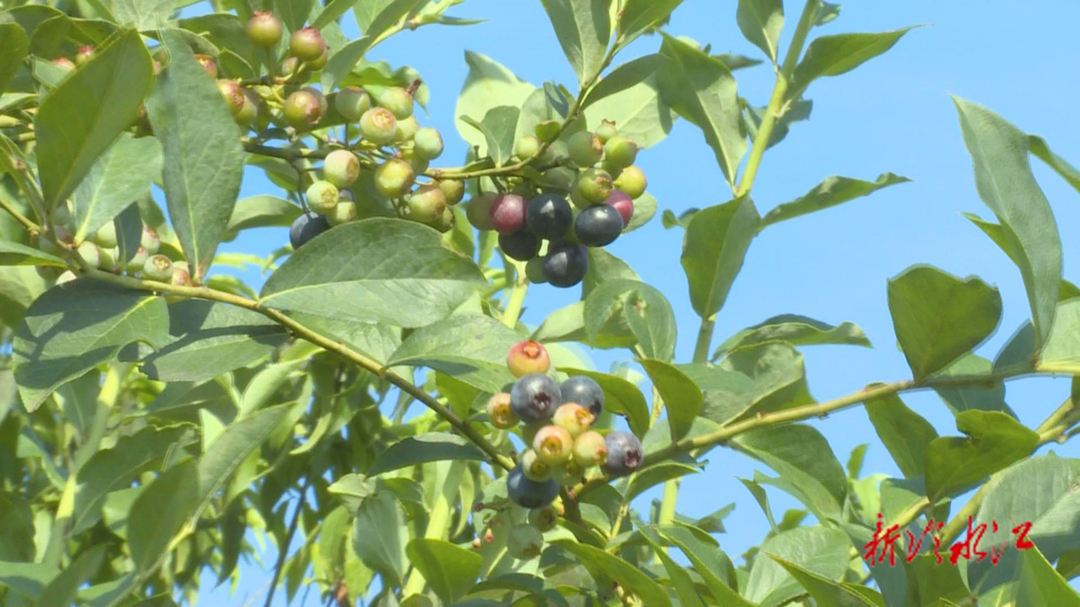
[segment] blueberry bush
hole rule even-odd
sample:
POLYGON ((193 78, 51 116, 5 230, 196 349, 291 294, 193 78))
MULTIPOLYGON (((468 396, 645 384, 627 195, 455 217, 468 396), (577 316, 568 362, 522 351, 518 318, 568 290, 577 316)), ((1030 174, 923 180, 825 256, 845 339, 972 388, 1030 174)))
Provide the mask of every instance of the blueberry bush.
POLYGON ((1000 292, 982 281, 920 264, 887 281, 888 307, 912 377, 818 401, 809 392, 799 349, 816 344, 870 345, 859 327, 785 314, 738 332, 714 346, 714 326, 756 233, 908 180, 888 172, 873 180, 829 176, 803 196, 760 213, 751 195, 764 154, 809 114, 814 81, 846 73, 892 48, 907 32, 820 34, 816 28, 839 17, 837 4, 806 0, 795 17, 777 0, 731 1, 739 28, 760 56, 725 55, 667 29, 680 0, 541 0, 578 82, 529 84, 490 57, 466 51, 469 69, 454 114, 468 157, 447 163, 443 133, 422 123, 430 92, 417 70, 380 57, 378 44, 403 31, 471 24, 462 0, 11 0, 0 11, 0 601, 11 606, 196 604, 202 590, 239 581, 239 562, 260 560, 272 574, 264 602, 315 592, 326 605, 872 606, 1079 605, 1069 580, 1080 574, 1080 461, 1034 451, 1074 436, 1080 415, 1080 288, 1063 280, 1061 238, 1049 203, 1031 172, 1032 156, 1080 190, 1080 173, 1033 136, 975 102, 953 99, 987 217, 968 217, 1020 270, 1032 316, 992 362, 972 353, 1000 324, 1000 292), (699 519, 676 512, 680 477, 698 472, 718 446, 753 459, 775 472, 744 481, 770 521, 759 545, 742 555, 726 555, 716 537, 729 507, 699 519), (712 205, 678 215, 658 208, 636 159, 662 141, 678 120, 702 132, 730 189, 712 205), (692 360, 675 361, 677 330, 670 299, 604 248, 653 219, 685 234, 680 262, 700 327, 692 360), (855 406, 864 409, 902 476, 863 475, 860 449, 843 466, 818 430, 802 422, 855 406), (1033 375, 1074 376, 1072 396, 1034 429, 1022 425, 1004 401, 1004 381, 1033 375), (956 416, 955 436, 943 436, 901 400, 913 390, 934 390, 956 416), (565 289, 576 300, 532 328, 519 320, 530 289, 565 289), (218 251, 242 231, 272 226, 282 242, 269 258, 218 251), (975 526, 992 523, 980 536, 997 553, 939 566, 938 554, 975 526), (739 96, 736 71, 774 70, 772 95, 756 101, 739 96), (774 521, 765 487, 788 493, 805 508, 774 521), (244 172, 264 173, 273 191, 237 200, 244 172), (589 349, 614 350, 626 357, 608 373, 594 370, 589 349), (267 275, 258 291, 221 267, 253 265, 267 275), (347 39, 343 20, 356 20, 361 36, 347 39), (655 486, 663 496, 650 505, 637 498, 655 486), (1030 545, 1009 542, 1021 522, 1030 545), (872 559, 892 547, 901 559, 872 559))

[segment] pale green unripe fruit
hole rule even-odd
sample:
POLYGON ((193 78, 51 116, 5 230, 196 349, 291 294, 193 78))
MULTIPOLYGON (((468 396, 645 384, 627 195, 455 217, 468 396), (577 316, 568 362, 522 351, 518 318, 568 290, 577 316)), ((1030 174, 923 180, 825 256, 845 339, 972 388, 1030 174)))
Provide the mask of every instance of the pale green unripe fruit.
POLYGON ((540 531, 532 525, 524 524, 520 524, 513 527, 510 531, 507 541, 507 550, 510 555, 519 560, 530 560, 539 557, 543 548, 543 537, 540 531))
POLYGON ((514 154, 518 159, 523 160, 531 157, 538 152, 542 143, 537 137, 530 135, 526 135, 517 140, 514 149, 514 154))
POLYGON ((327 155, 324 161, 323 172, 324 179, 338 188, 348 188, 357 180, 360 170, 360 164, 355 154, 348 150, 334 150, 327 155))
POLYGON ((540 531, 545 532, 554 528, 557 523, 559 515, 554 506, 549 505, 542 508, 534 509, 529 512, 528 519, 529 523, 540 531))
POLYGON ((173 265, 170 259, 164 255, 156 254, 148 257, 142 268, 143 276, 150 280, 166 282, 172 279, 174 271, 173 265))
POLYGON ((397 136, 396 119, 393 113, 385 108, 378 107, 367 110, 361 117, 359 124, 364 139, 378 145, 386 145, 394 142, 397 136))
POLYGON ((309 90, 303 89, 294 92, 287 98, 282 110, 283 117, 288 124, 298 129, 306 129, 318 123, 322 118, 324 101, 320 100, 319 96, 309 90))
POLYGON ((465 204, 466 216, 470 224, 474 227, 481 230, 493 230, 493 226, 489 212, 496 195, 490 192, 485 192, 473 197, 465 204))
POLYGON ((431 127, 424 127, 417 130, 413 138, 416 153, 427 160, 432 160, 438 158, 442 153, 444 149, 444 145, 442 137, 438 130, 431 127))
POLYGON ((396 140, 399 142, 407 142, 413 140, 420 127, 418 122, 414 115, 407 118, 397 120, 396 127, 396 140))
POLYGON ((627 167, 621 171, 619 175, 613 182, 616 189, 621 190, 633 199, 639 198, 645 191, 647 187, 647 181, 644 172, 638 167, 633 165, 627 167))
POLYGON ((351 123, 360 120, 361 116, 371 107, 371 101, 369 95, 361 87, 350 86, 339 91, 335 98, 335 107, 338 113, 351 123))
POLYGON ((558 484, 565 487, 573 486, 582 481, 584 477, 584 468, 576 462, 572 460, 561 466, 553 467, 551 473, 552 479, 558 484))
POLYGON ((311 184, 306 191, 307 204, 312 211, 321 214, 327 214, 335 208, 339 199, 339 189, 332 183, 325 180, 318 180, 311 184))
POLYGON ((618 132, 614 122, 606 120, 602 120, 601 124, 596 128, 595 133, 602 143, 605 143, 612 138, 618 135, 618 132))
POLYGON ((101 256, 99 247, 91 241, 85 241, 79 244, 76 252, 80 259, 87 265, 91 267, 98 268, 101 263, 101 256))
POLYGON ((415 173, 409 163, 400 159, 391 159, 376 169, 375 174, 375 185, 377 190, 385 196, 392 198, 399 198, 405 195, 411 188, 415 179, 415 173))
POLYGON ((378 105, 391 111, 396 119, 402 120, 410 117, 413 113, 413 96, 406 89, 399 87, 390 87, 381 92, 378 97, 378 105))
POLYGON ((56 280, 56 285, 62 285, 73 281, 78 277, 70 270, 65 270, 56 280))
POLYGON ((432 224, 436 229, 442 233, 446 233, 452 230, 456 224, 456 217, 453 210, 449 205, 444 208, 441 220, 435 224, 432 224))
POLYGON ((138 271, 142 269, 149 255, 144 247, 140 246, 133 257, 124 264, 125 268, 132 271, 138 271))
POLYGON ((140 245, 146 250, 148 255, 153 255, 157 253, 160 247, 160 238, 156 230, 147 226, 144 226, 140 239, 140 245))
POLYGON ((570 157, 578 166, 586 168, 591 167, 597 163, 603 155, 604 149, 604 145, 594 133, 587 131, 581 131, 571 136, 568 142, 568 152, 570 157))
POLYGON ((114 222, 110 219, 98 229, 91 238, 95 244, 105 248, 109 248, 117 246, 118 241, 114 222))
POLYGON ((574 193, 588 203, 595 204, 601 203, 610 195, 613 188, 613 181, 610 174, 605 171, 597 169, 589 169, 581 174, 578 178, 573 187, 574 193))
POLYGON ((460 180, 446 179, 437 182, 439 187, 443 192, 446 198, 447 205, 456 205, 463 199, 465 188, 464 182, 460 180))
POLYGON ((106 271, 113 272, 117 272, 119 265, 119 252, 117 248, 113 247, 111 248, 99 247, 99 251, 100 259, 99 268, 106 271))
POLYGON ((441 225, 443 214, 446 209, 446 199, 441 189, 434 185, 423 185, 409 197, 408 205, 410 212, 410 218, 419 222, 431 225, 441 225))
POLYGON ((72 220, 72 217, 69 204, 65 201, 60 204, 53 212, 53 223, 56 227, 61 225, 65 226, 69 225, 72 220))
POLYGON ((621 169, 629 166, 633 164, 636 158, 638 151, 638 147, 633 140, 622 136, 616 136, 609 139, 604 145, 604 157, 605 161, 616 167, 621 169))
POLYGON ((331 226, 338 226, 353 221, 357 218, 357 209, 355 203, 351 201, 339 201, 335 206, 333 210, 326 214, 328 222, 331 226))
POLYGON ((571 187, 575 178, 575 172, 568 168, 564 167, 554 167, 543 172, 544 183, 553 187, 565 190, 569 190, 571 187))
POLYGON ((261 48, 270 48, 276 46, 283 36, 283 23, 270 12, 255 11, 252 17, 244 27, 248 38, 251 43, 261 48))
POLYGON ((540 460, 533 449, 526 449, 519 457, 519 462, 522 470, 526 477, 532 480, 540 482, 550 479, 551 467, 546 463, 540 460))
POLYGON ((309 62, 318 60, 327 48, 326 41, 322 38, 319 30, 312 27, 304 27, 294 32, 290 38, 289 47, 290 52, 300 60, 309 62))

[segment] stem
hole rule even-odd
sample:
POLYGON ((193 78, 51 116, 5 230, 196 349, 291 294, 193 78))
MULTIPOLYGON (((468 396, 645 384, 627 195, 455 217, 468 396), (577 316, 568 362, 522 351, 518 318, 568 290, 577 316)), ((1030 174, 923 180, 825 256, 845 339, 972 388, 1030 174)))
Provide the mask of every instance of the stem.
POLYGON ((6 200, 2 197, 0 197, 0 207, 11 215, 30 232, 38 233, 42 232, 42 228, 37 224, 25 216, 16 209, 6 200))
POLYGON ((189 287, 116 275, 87 267, 84 273, 90 277, 136 290, 165 293, 186 297, 191 297, 224 303, 258 312, 290 330, 298 337, 335 354, 385 379, 428 407, 487 454, 491 462, 508 470, 514 468, 514 462, 500 452, 483 436, 457 415, 410 381, 388 370, 378 362, 314 331, 279 311, 263 307, 258 301, 205 287, 189 287))
POLYGON ((712 335, 715 323, 715 314, 701 322, 694 352, 693 361, 696 363, 704 363, 708 361, 712 335))
POLYGON ((270 587, 263 607, 270 607, 279 581, 281 576, 291 542, 295 534, 303 509, 305 503, 307 487, 306 483, 302 488, 297 502, 295 511, 287 532, 285 540, 279 548, 274 574, 270 583, 270 587))
POLYGON ((511 329, 515 328, 520 316, 529 285, 529 281, 525 276, 523 271, 521 271, 511 290, 510 297, 508 301, 502 317, 503 324, 511 329))
MULTIPOLYGON (((424 538, 429 539, 446 539, 448 532, 448 527, 453 506, 465 468, 465 461, 455 460, 449 463, 448 471, 443 482, 442 488, 432 508, 424 538)), ((413 566, 403 589, 402 598, 406 600, 409 596, 422 594, 426 583, 424 576, 413 566)))

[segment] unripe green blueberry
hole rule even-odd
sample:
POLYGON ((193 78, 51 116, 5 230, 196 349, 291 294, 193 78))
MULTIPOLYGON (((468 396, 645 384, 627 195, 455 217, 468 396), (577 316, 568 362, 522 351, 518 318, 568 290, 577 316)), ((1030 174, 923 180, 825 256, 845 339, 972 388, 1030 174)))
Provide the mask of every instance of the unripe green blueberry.
POLYGON ((245 89, 243 91, 244 101, 240 110, 234 114, 234 119, 238 125, 245 128, 249 127, 254 123, 258 116, 259 100, 258 96, 254 93, 245 89))
POLYGON ((605 439, 602 435, 595 431, 589 430, 580 434, 575 438, 572 455, 573 461, 586 468, 601 464, 606 461, 608 451, 605 439))
POLYGON ((490 215, 490 209, 497 194, 490 192, 485 192, 472 197, 465 205, 466 217, 471 225, 480 230, 492 230, 494 227, 490 215))
POLYGON ((513 345, 507 354, 507 366, 513 376, 518 378, 533 373, 546 373, 550 367, 550 357, 546 349, 541 343, 531 340, 523 340, 513 345))
POLYGON ((543 538, 541 532, 533 526, 524 524, 520 524, 513 527, 510 531, 507 541, 507 550, 510 555, 516 559, 521 560, 531 560, 540 556, 543 548, 543 538))
POLYGON ((405 142, 412 141, 420 127, 418 122, 415 116, 411 116, 405 119, 396 120, 396 135, 395 140, 398 142, 405 142))
POLYGON ((327 65, 329 57, 328 48, 325 48, 321 56, 314 60, 306 62, 307 67, 314 71, 317 71, 322 69, 327 65))
POLYGON ((111 248, 117 246, 118 240, 114 221, 109 220, 98 229, 91 238, 95 244, 105 248, 111 248))
POLYGON ((218 73, 217 63, 213 56, 202 54, 196 54, 194 57, 198 63, 202 66, 205 72, 212 78, 217 79, 218 73))
POLYGON ((400 159, 390 159, 375 170, 375 185, 377 190, 385 196, 392 198, 398 198, 404 196, 411 188, 415 179, 415 174, 408 162, 400 159))
POLYGON ((298 129, 307 129, 318 123, 323 117, 322 102, 316 94, 309 90, 296 90, 287 98, 283 108, 283 116, 287 124, 298 129))
POLYGON ((647 185, 647 181, 644 172, 634 164, 625 168, 613 182, 614 187, 624 192, 633 199, 637 199, 645 192, 647 185))
POLYGON ((397 121, 393 113, 386 108, 376 107, 363 112, 359 122, 360 130, 365 139, 377 145, 386 145, 394 142, 397 134, 396 127, 397 121))
POLYGON ((408 199, 408 206, 411 219, 429 225, 441 223, 442 217, 447 205, 445 197, 441 189, 434 185, 430 184, 419 187, 408 199))
POLYGON ((371 106, 371 102, 370 98, 364 89, 354 86, 349 86, 339 91, 335 98, 335 108, 347 121, 352 122, 358 121, 361 117, 371 106))
POLYGON ((554 528, 557 524, 559 514, 554 506, 549 505, 542 508, 534 509, 530 510, 528 517, 528 523, 541 532, 545 532, 554 528))
POLYGON ((324 160, 323 171, 324 179, 339 188, 348 188, 357 180, 360 170, 360 164, 355 154, 349 150, 339 149, 329 153, 324 160))
POLYGON ((311 70, 301 61, 295 57, 288 57, 281 63, 281 74, 291 81, 300 80, 306 80, 311 70))
POLYGON ((349 201, 339 201, 335 206, 333 210, 327 213, 327 219, 330 226, 338 226, 353 221, 357 218, 357 208, 355 202, 349 201))
POLYGON ((84 45, 78 47, 75 57, 75 64, 78 66, 82 66, 92 58, 95 49, 93 45, 84 45))
POLYGON ((450 179, 446 179, 436 182, 444 194, 448 205, 457 205, 463 199, 465 188, 464 182, 460 180, 450 179))
POLYGON ((567 430, 572 437, 576 437, 588 430, 595 418, 588 409, 576 403, 570 402, 565 402, 556 410, 551 422, 567 430))
POLYGON ((635 161, 638 151, 638 147, 632 139, 621 136, 616 136, 609 139, 604 145, 604 156, 605 160, 615 166, 622 168, 631 166, 635 161))
POLYGON ((401 152, 401 159, 406 161, 410 166, 415 174, 418 175, 422 174, 428 170, 430 164, 428 160, 418 155, 411 146, 401 152))
POLYGON ((572 451, 573 439, 565 428, 555 425, 548 425, 540 429, 536 434, 532 443, 532 447, 541 461, 551 466, 561 465, 569 461, 572 451))
POLYGON ((69 226, 72 220, 72 217, 69 203, 66 201, 60 203, 53 212, 52 218, 54 226, 69 226))
POLYGON ((59 286, 73 281, 78 277, 70 270, 65 270, 56 280, 55 284, 59 286))
POLYGON ((569 487, 575 485, 583 480, 585 469, 579 464, 571 459, 563 465, 551 468, 551 478, 558 484, 565 487, 569 487))
POLYGON ((570 188, 570 193, 569 198, 574 207, 579 210, 583 210, 591 207, 593 203, 590 202, 584 198, 577 187, 575 187, 577 182, 575 178, 574 184, 570 188))
POLYGON ((139 246, 136 251, 135 255, 124 263, 124 269, 133 272, 141 270, 149 256, 149 255, 145 248, 141 246, 139 246))
POLYGON ((307 204, 312 211, 321 214, 327 214, 335 209, 339 199, 339 189, 332 183, 325 180, 317 180, 310 185, 306 191, 307 204))
POLYGON ((614 137, 618 135, 618 131, 614 122, 605 119, 601 121, 601 124, 596 128, 595 133, 602 143, 605 143, 614 137))
POLYGON ((99 247, 92 242, 88 241, 81 242, 76 251, 79 258, 88 266, 96 268, 100 266, 101 262, 101 255, 99 247))
POLYGON ((515 143, 514 150, 514 154, 518 159, 523 160, 533 157, 539 150, 542 143, 537 137, 531 135, 527 135, 518 139, 515 143))
POLYGON ((329 109, 329 104, 326 97, 321 90, 312 86, 309 86, 299 89, 310 93, 315 97, 319 104, 320 108, 320 112, 322 116, 326 115, 329 109))
POLYGON ((538 256, 531 259, 526 263, 525 272, 527 279, 534 284, 542 284, 548 282, 543 272, 543 258, 538 256))
POLYGON ((400 87, 389 87, 382 91, 378 96, 378 105, 391 111, 396 119, 402 120, 410 117, 413 113, 413 95, 407 90, 400 87))
POLYGON ((193 286, 193 282, 190 275, 190 271, 186 262, 177 262, 173 264, 173 273, 170 282, 175 286, 193 286))
POLYGON ((318 60, 327 48, 325 40, 322 37, 318 29, 308 26, 295 31, 292 35, 289 42, 289 49, 292 54, 302 61, 309 62, 318 60))
POLYGON ((509 393, 501 392, 493 395, 488 401, 486 406, 486 410, 490 423, 495 427, 501 429, 508 429, 518 424, 519 420, 513 412, 510 403, 511 398, 509 393))
POLYGON ((543 461, 540 460, 536 452, 532 449, 525 449, 519 457, 518 463, 526 477, 534 481, 544 481, 550 478, 551 466, 543 461))
POLYGON ((147 251, 148 255, 153 255, 158 252, 160 245, 160 238, 156 230, 144 225, 140 239, 140 245, 147 251))
POLYGON ((66 57, 59 57, 50 61, 51 64, 67 72, 74 71, 76 67, 75 63, 66 57))
POLYGON ((605 171, 597 169, 588 169, 580 175, 574 185, 574 188, 582 199, 592 204, 598 204, 603 202, 610 194, 613 188, 613 183, 610 174, 605 171))
POLYGON ((561 162, 569 158, 569 154, 568 147, 565 141, 561 140, 557 140, 552 142, 539 159, 541 164, 548 165, 558 162, 561 162))
POLYGON ((580 167, 591 167, 599 161, 604 151, 604 145, 594 133, 587 131, 580 131, 571 136, 568 142, 568 152, 571 159, 580 167))
POLYGON ((542 176, 546 185, 563 190, 570 190, 575 178, 575 172, 568 168, 564 167, 553 167, 543 172, 542 176))
POLYGON ((234 118, 243 110, 245 99, 246 99, 240 86, 237 82, 225 79, 220 79, 215 82, 225 101, 231 114, 234 118))
POLYGON ((456 225, 456 215, 450 206, 445 206, 441 220, 434 227, 443 234, 447 233, 454 229, 456 225))
POLYGON ((442 153, 444 149, 444 144, 440 133, 437 129, 430 127, 424 127, 417 130, 413 139, 416 152, 425 159, 432 160, 438 158, 442 153))
POLYGON ((275 47, 279 42, 283 34, 283 24, 272 12, 255 11, 251 19, 246 23, 245 30, 249 41, 256 46, 262 48, 268 48, 275 47))
POLYGON ((116 273, 119 269, 119 250, 115 247, 108 248, 104 247, 99 247, 99 251, 100 259, 99 268, 106 271, 116 273))

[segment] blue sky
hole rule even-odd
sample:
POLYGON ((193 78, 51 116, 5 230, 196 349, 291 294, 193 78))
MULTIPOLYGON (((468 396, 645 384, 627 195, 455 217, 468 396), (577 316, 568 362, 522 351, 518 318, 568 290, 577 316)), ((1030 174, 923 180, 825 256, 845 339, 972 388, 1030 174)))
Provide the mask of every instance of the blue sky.
MULTIPOLYGON (((714 345, 730 334, 779 313, 798 313, 836 324, 847 320, 862 326, 875 348, 819 346, 804 349, 811 392, 819 401, 848 394, 871 382, 907 379, 911 375, 896 343, 886 302, 886 280, 914 263, 930 263, 958 276, 976 275, 1000 288, 1004 304, 1001 326, 979 352, 991 359, 1029 313, 1019 272, 960 212, 993 216, 978 199, 950 93, 984 104, 1028 132, 1043 135, 1058 154, 1080 165, 1080 122, 1073 120, 1080 84, 1060 67, 1080 50, 1074 24, 1080 21, 1080 3, 1053 0, 962 2, 911 0, 904 2, 846 2, 839 18, 813 34, 888 30, 921 23, 889 52, 848 74, 815 82, 806 95, 815 102, 811 120, 794 125, 787 139, 767 152, 752 194, 761 213, 801 195, 831 174, 868 180, 888 170, 915 180, 830 210, 772 226, 755 240, 725 308, 718 315, 714 345)), ((462 52, 470 49, 491 56, 534 85, 550 79, 570 85, 575 81, 539 2, 532 0, 470 0, 450 10, 452 16, 489 19, 483 24, 466 27, 427 27, 400 35, 378 46, 368 57, 416 67, 431 89, 430 116, 420 120, 443 131, 448 150, 436 164, 454 164, 466 151, 453 126, 453 108, 467 71, 462 52)), ((699 130, 680 120, 668 138, 637 158, 661 207, 675 212, 727 201, 728 188, 699 130)), ((728 450, 713 450, 706 472, 684 480, 678 508, 687 515, 703 515, 733 501, 737 504, 718 540, 733 559, 762 538, 768 527, 762 512, 737 479, 766 468, 728 450)), ((608 248, 669 297, 679 323, 678 361, 690 361, 699 320, 691 308, 680 261, 682 230, 663 230, 658 217, 649 225, 608 248)), ((685 0, 667 31, 712 44, 715 51, 760 55, 735 27, 735 1, 685 0)), ((871 443, 863 473, 899 474, 862 410, 856 407, 816 423, 842 463, 857 444, 871 443)), ((1073 260, 1080 255, 1080 242, 1069 228, 1080 224, 1080 195, 1038 163, 1034 170, 1056 213, 1064 241, 1066 278, 1080 282, 1073 260)), ((1006 399, 1025 424, 1035 426, 1069 394, 1066 380, 1029 379, 1008 383, 1006 399)), ((581 292, 541 286, 531 289, 523 321, 536 325, 551 311, 575 301, 581 292)), ((951 414, 934 393, 906 394, 905 402, 933 423, 940 434, 957 434, 951 414)), ((764 66, 736 72, 740 93, 758 106, 766 103, 773 81, 771 69, 764 66)), ((256 230, 223 248, 264 254, 286 242, 284 230, 256 230)), ((266 585, 271 573, 247 564, 235 599, 239 605, 266 585)), ((275 192, 275 187, 252 172, 243 184, 243 196, 275 192)), ((200 605, 231 604, 226 584, 211 593, 209 577, 200 605)), ((638 40, 621 60, 656 51, 660 40, 652 36, 638 40)), ((593 353, 596 367, 602 369, 629 356, 619 351, 593 353)), ((782 49, 789 38, 802 3, 789 0, 782 49)), ((775 490, 769 493, 776 516, 797 503, 775 490)), ((1080 445, 1053 446, 1058 454, 1080 456, 1080 445)), ((656 490, 641 498, 641 507, 660 495, 656 490)), ((284 606, 284 592, 274 602, 284 606)))

